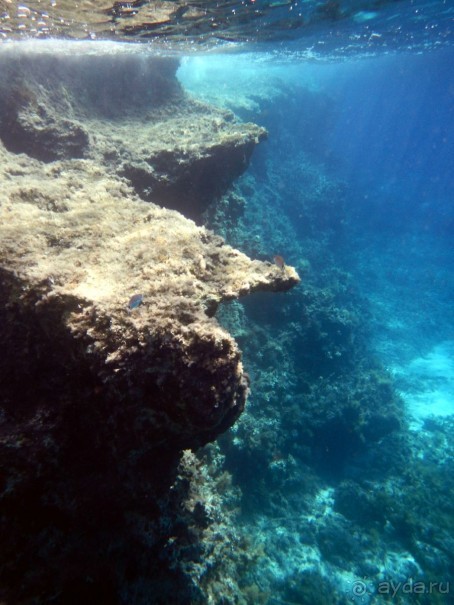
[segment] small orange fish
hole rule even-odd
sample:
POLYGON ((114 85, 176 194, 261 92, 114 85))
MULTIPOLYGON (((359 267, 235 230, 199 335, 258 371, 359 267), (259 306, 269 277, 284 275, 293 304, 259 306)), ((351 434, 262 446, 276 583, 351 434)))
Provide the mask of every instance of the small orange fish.
POLYGON ((284 269, 285 265, 285 262, 283 257, 279 255, 275 255, 273 258, 274 263, 279 267, 279 268, 284 269))

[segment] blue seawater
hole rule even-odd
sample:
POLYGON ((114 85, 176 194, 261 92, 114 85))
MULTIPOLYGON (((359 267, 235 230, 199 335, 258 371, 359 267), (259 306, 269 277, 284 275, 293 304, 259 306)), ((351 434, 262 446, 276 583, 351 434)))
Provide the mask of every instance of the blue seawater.
MULTIPOLYGON (((42 503, 42 528, 34 517, 34 487, 19 493, 19 515, 27 519, 7 553, 7 568, 0 570, 1 582, 8 586, 25 591, 24 603, 72 603, 210 605, 385 605, 449 605, 454 603, 454 59, 453 0, 355 1, 265 0, 225 3, 177 3, 117 2, 100 10, 61 0, 45 7, 38 1, 16 8, 12 2, 1 3, 0 36, 6 50, 12 37, 27 46, 27 38, 54 36, 83 38, 77 43, 49 46, 51 53, 108 52, 113 64, 124 51, 145 60, 156 52, 179 59, 178 79, 189 94, 234 112, 239 118, 265 126, 270 136, 255 149, 250 165, 228 193, 205 213, 204 223, 251 257, 272 262, 276 256, 298 269, 302 284, 285 294, 258 294, 221 306, 215 317, 236 337, 252 387, 246 410, 232 428, 194 457, 187 451, 185 471, 156 505, 147 480, 137 488, 142 470, 133 450, 118 475, 134 487, 133 514, 118 515, 110 497, 98 505, 105 520, 99 554, 85 551, 93 536, 77 516, 57 514, 63 499, 63 510, 73 512, 71 496, 50 486, 42 503), (61 593, 53 585, 59 572, 64 580, 61 593), (84 558, 97 573, 85 573, 84 558)), ((141 294, 124 294, 133 318, 140 313, 141 294)), ((93 77, 93 95, 108 106, 110 96, 93 77)), ((2 517, 13 536, 16 502, 2 517)), ((18 87, 18 106, 28 98, 27 86, 18 87)), ((159 480, 161 459, 150 461, 159 480)), ((105 478, 116 473, 107 457, 105 478)), ((103 397, 102 385, 96 385, 93 398, 103 397)), ((85 461, 79 488, 85 485, 85 461)))
POLYGON ((263 601, 271 604, 302 603, 453 603, 454 533, 452 433, 454 417, 454 205, 454 53, 451 47, 424 53, 392 53, 325 61, 265 60, 259 55, 186 58, 178 72, 183 85, 193 94, 232 109, 243 118, 267 127, 270 139, 256 150, 250 169, 236 187, 246 201, 244 214, 234 226, 221 219, 214 226, 234 245, 261 259, 280 254, 302 274, 302 286, 280 300, 262 295, 222 310, 220 316, 242 346, 253 389, 246 414, 220 444, 233 479, 241 488, 244 530, 257 550, 258 565, 244 575, 244 585, 254 585, 263 601))

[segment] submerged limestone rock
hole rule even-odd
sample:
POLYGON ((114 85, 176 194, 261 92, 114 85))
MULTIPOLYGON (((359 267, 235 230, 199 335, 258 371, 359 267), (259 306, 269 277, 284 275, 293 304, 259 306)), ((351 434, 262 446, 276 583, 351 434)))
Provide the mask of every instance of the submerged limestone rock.
POLYGON ((195 594, 203 569, 211 569, 222 556, 222 550, 197 545, 211 519, 203 502, 189 503, 196 478, 203 479, 202 471, 179 465, 184 447, 196 450, 232 425, 244 409, 249 383, 236 342, 214 317, 219 303, 260 290, 285 291, 300 281, 294 269, 254 260, 225 244, 222 239, 166 205, 196 217, 245 167, 254 146, 265 132, 257 126, 237 123, 232 116, 187 99, 175 78, 176 61, 168 59, 89 57, 12 57, 0 64, 0 446, 0 602, 28 604, 62 603, 203 603, 207 600, 195 594))
POLYGON ((71 158, 91 158, 109 167, 111 171, 127 178, 142 198, 179 211, 186 216, 197 220, 210 203, 224 194, 233 181, 247 168, 254 147, 266 137, 266 130, 256 125, 238 122, 233 113, 191 99, 183 90, 175 76, 179 62, 174 58, 155 57, 146 53, 128 53, 113 55, 52 55, 36 52, 7 51, 4 47, 1 51, 0 78, 0 138, 8 149, 16 153, 23 153, 46 162, 71 158))
POLYGON ((2 304, 8 329, 1 342, 9 351, 14 340, 18 361, 10 355, 3 365, 23 368, 36 384, 41 378, 36 372, 36 356, 27 356, 25 348, 34 340, 40 341, 44 356, 57 354, 56 364, 68 378, 69 397, 75 402, 84 395, 87 385, 111 406, 110 422, 127 407, 129 420, 135 426, 129 437, 153 444, 174 443, 181 447, 195 447, 211 439, 231 425, 243 408, 247 389, 237 345, 212 317, 219 302, 258 290, 286 290, 298 282, 297 274, 291 267, 282 270, 270 263, 254 261, 225 244, 222 239, 179 214, 139 200, 121 181, 107 176, 104 171, 90 161, 44 165, 21 158, 10 165, 4 152, 2 166, 4 186, 0 195, 0 228, 2 280, 2 304), (83 383, 73 384, 72 376, 83 365, 86 379, 83 383), (13 327, 19 320, 26 332, 19 341, 13 327), (141 294, 138 306, 129 305, 130 297, 141 294))
POLYGON ((8 348, 15 341, 21 361, 6 359, 6 373, 15 365, 40 382, 35 356, 25 354, 30 340, 38 339, 47 357, 58 351, 56 363, 68 377, 83 365, 95 392, 116 404, 124 400, 141 411, 134 427, 146 426, 154 444, 174 442, 180 447, 193 447, 212 439, 231 424, 243 409, 247 389, 236 344, 212 318, 219 302, 259 289, 284 290, 297 282, 296 273, 252 260, 225 245, 222 240, 176 213, 138 199, 127 183, 145 198, 196 216, 245 169, 254 145, 264 136, 264 130, 252 124, 240 124, 229 114, 188 99, 175 77, 179 61, 135 52, 115 55, 53 55, 2 49, 4 61, 0 70, 0 138, 3 142, 0 238, 0 262, 6 331, 2 339, 8 348), (127 303, 133 295, 141 303, 134 309, 127 303), (25 333, 15 336, 18 316, 25 333))
POLYGON ((72 160, 47 164, 0 149, 0 348, 0 559, 0 600, 27 604, 84 602, 133 603, 150 602, 148 597, 125 600, 119 596, 145 580, 156 602, 169 602, 177 590, 176 602, 189 602, 195 576, 175 566, 176 551, 186 542, 189 562, 196 556, 196 534, 180 535, 188 523, 205 524, 204 515, 198 520, 199 505, 189 520, 178 513, 190 486, 174 487, 182 448, 195 449, 231 426, 244 408, 248 386, 237 344, 212 316, 219 302, 258 290, 286 290, 298 282, 296 271, 251 259, 226 245, 222 239, 179 214, 139 199, 125 182, 110 175, 92 160, 72 160))

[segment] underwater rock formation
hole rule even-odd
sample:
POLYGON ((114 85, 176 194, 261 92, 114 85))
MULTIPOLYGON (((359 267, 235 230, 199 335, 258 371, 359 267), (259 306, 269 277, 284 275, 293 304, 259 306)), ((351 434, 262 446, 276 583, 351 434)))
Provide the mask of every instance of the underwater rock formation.
POLYGON ((204 472, 182 450, 200 448, 232 425, 244 409, 249 383, 235 339, 214 318, 219 303, 260 290, 285 291, 299 282, 295 269, 253 260, 224 243, 222 239, 166 205, 195 218, 244 170, 255 145, 266 133, 259 126, 237 123, 232 115, 188 99, 175 79, 177 61, 132 55, 76 57, 25 56, 11 54, 0 68, 0 343, 3 352, 0 362, 0 600, 6 603, 149 603, 152 594, 156 602, 206 603, 199 579, 203 565, 214 570, 222 550, 199 547, 207 525, 213 523, 203 498, 204 472))
MULTIPOLYGON (((162 520, 169 514, 165 504, 183 447, 196 449, 230 427, 243 410, 248 389, 238 346, 213 316, 219 303, 258 290, 287 290, 300 281, 294 269, 252 260, 224 243, 223 239, 179 214, 139 199, 128 185, 91 160, 72 160, 47 163, 0 149, 2 189, 0 195, 0 343, 4 354, 0 362, 0 524, 2 531, 0 566, 0 599, 22 591, 12 571, 20 570, 20 584, 34 596, 39 591, 62 591, 64 604, 75 585, 87 588, 84 577, 102 576, 100 599, 114 604, 118 588, 111 587, 98 563, 110 549, 118 549, 121 559, 127 546, 141 562, 153 558, 162 562, 157 575, 163 575, 173 547, 161 551, 173 527, 162 520), (39 574, 33 574, 35 553, 43 548, 39 574), (141 536, 140 548, 131 546, 131 532, 141 536), (93 553, 81 562, 79 549, 93 553)), ((98 597, 98 592, 75 592, 82 600, 98 597)))
POLYGON ((66 393, 73 402, 93 396, 110 404, 109 422, 123 426, 137 447, 138 434, 154 447, 163 443, 193 448, 211 439, 231 425, 242 410, 247 389, 237 345, 212 317, 219 302, 258 290, 286 290, 298 282, 297 272, 290 268, 282 270, 270 263, 254 261, 223 243, 222 239, 176 213, 137 199, 124 183, 108 176, 90 160, 46 165, 21 158, 9 164, 5 152, 2 160, 3 183, 0 211, 3 328, 2 345, 11 352, 1 365, 14 375, 32 377, 33 390, 56 373, 62 376, 59 397, 66 393))
POLYGON ((128 180, 143 199, 181 212, 196 221, 212 201, 223 195, 232 183, 247 167, 254 147, 266 137, 266 130, 256 125, 241 123, 235 119, 234 114, 191 99, 182 89, 176 77, 178 63, 175 59, 132 54, 116 55, 113 60, 109 55, 54 56, 16 51, 1 50, 4 61, 0 69, 0 138, 8 149, 16 153, 22 152, 45 162, 71 158, 92 158, 128 180))

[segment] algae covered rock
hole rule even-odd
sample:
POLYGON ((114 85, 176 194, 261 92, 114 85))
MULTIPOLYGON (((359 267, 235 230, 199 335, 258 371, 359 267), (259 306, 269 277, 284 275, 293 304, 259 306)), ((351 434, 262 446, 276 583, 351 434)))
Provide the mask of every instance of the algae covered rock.
MULTIPOLYGON (((123 566, 99 565, 113 548, 122 561, 128 552, 157 591, 166 589, 158 580, 165 574, 181 574, 181 570, 168 568, 169 552, 161 550, 178 518, 168 521, 167 502, 183 447, 196 449, 230 427, 243 410, 249 386, 235 340, 218 324, 214 316, 218 303, 258 290, 287 290, 299 281, 293 268, 281 269, 271 263, 256 261, 226 245, 221 238, 177 213, 140 200, 127 184, 90 160, 43 163, 23 155, 15 155, 0 147, 0 344, 3 354, 0 360, 0 524, 2 532, 0 563, 0 597, 45 594, 61 591, 65 603, 69 593, 114 603, 125 570, 123 566), (46 546, 39 571, 35 570, 35 557, 44 542, 46 546)), ((185 580, 181 579, 180 594, 185 594, 185 580)))
POLYGON ((45 162, 73 158, 90 158, 109 167, 110 171, 127 178, 142 198, 179 211, 196 221, 211 203, 225 193, 234 180, 246 169, 255 146, 266 137, 265 129, 255 124, 239 122, 232 113, 189 98, 175 77, 180 62, 175 58, 154 56, 146 52, 129 51, 95 54, 74 54, 49 53, 49 47, 38 47, 31 52, 18 47, 0 49, 0 138, 7 149, 16 153, 23 153, 45 162))
POLYGON ((47 357, 58 349, 58 367, 70 376, 71 399, 77 401, 87 387, 86 383, 71 384, 75 369, 84 365, 93 389, 110 402, 113 418, 117 406, 127 405, 129 420, 134 419, 134 430, 152 440, 154 445, 171 440, 183 447, 192 447, 211 439, 232 424, 243 408, 247 389, 237 345, 212 316, 219 302, 258 290, 286 290, 298 282, 297 273, 291 268, 281 269, 269 263, 252 260, 223 243, 222 239, 179 214, 141 201, 120 181, 106 176, 104 171, 89 161, 45 166, 20 158, 9 165, 5 151, 2 165, 4 186, 0 203, 0 225, 2 280, 2 303, 8 328, 2 344, 10 350, 14 340, 20 362, 11 355, 1 364, 9 371, 19 363, 37 386, 42 377, 36 371, 36 356, 27 356, 23 348, 36 338, 47 357), (20 317, 21 331, 27 323, 26 338, 15 338, 13 327, 20 317))
MULTIPOLYGON (((192 447, 208 441, 232 424, 243 408, 247 390, 237 345, 213 318, 218 303, 259 289, 284 290, 298 282, 296 272, 251 260, 223 243, 221 238, 185 219, 182 215, 143 201, 157 201, 161 206, 176 207, 185 215, 197 217, 245 168, 254 147, 266 132, 255 124, 241 124, 230 114, 189 99, 176 79, 177 59, 134 52, 108 54, 52 54, 43 46, 40 50, 2 49, 3 61, 0 71, 0 138, 2 142, 1 243, 2 299, 6 326, 2 344, 17 353, 3 362, 6 388, 12 388, 8 375, 18 366, 38 384, 45 382, 35 356, 26 354, 29 341, 38 342, 48 360, 56 353, 55 366, 71 378, 84 364, 92 389, 115 406, 124 401, 137 409, 129 413, 136 431, 153 435, 153 444, 175 442, 180 447, 192 447)), ((70 399, 78 400, 86 381, 75 381, 70 399)), ((50 366, 44 375, 57 373, 50 366)))
POLYGON ((179 467, 184 448, 195 450, 229 428, 243 411, 250 385, 236 341, 214 318, 219 304, 259 290, 285 291, 300 281, 294 268, 254 260, 224 243, 223 239, 185 217, 199 218, 204 209, 245 169, 254 146, 266 135, 261 127, 239 123, 232 115, 188 99, 175 77, 178 61, 126 53, 121 57, 21 56, 4 48, 0 72, 0 422, 0 601, 11 603, 115 603, 172 602, 205 602, 193 593, 202 584, 199 575, 222 559, 222 551, 200 548, 213 522, 203 501, 185 508, 197 477, 204 480, 202 469, 190 469, 192 458, 187 454, 179 467))

